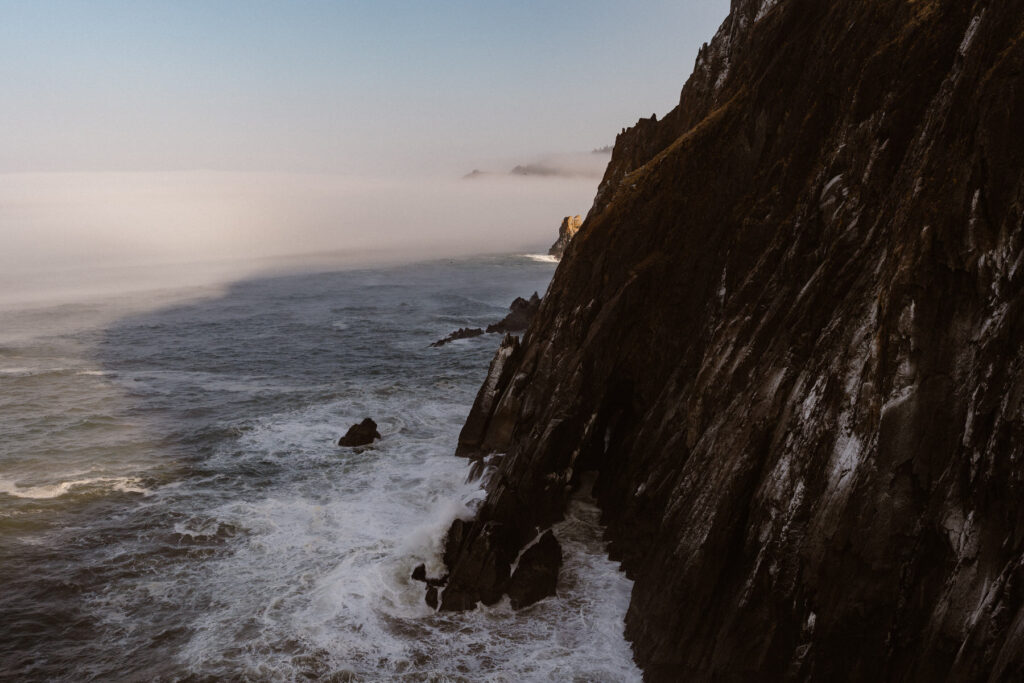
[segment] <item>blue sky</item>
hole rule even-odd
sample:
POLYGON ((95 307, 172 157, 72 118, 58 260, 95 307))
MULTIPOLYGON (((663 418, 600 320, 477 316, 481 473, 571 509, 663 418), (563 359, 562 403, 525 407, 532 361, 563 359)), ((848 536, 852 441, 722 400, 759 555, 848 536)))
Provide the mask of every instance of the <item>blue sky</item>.
POLYGON ((195 170, 400 174, 427 171, 453 173, 507 159, 526 159, 550 152, 570 152, 610 144, 620 128, 654 112, 663 114, 673 107, 701 43, 709 39, 728 11, 728 0, 542 2, 278 1, 20 1, 0 4, 0 171, 146 171, 195 170))

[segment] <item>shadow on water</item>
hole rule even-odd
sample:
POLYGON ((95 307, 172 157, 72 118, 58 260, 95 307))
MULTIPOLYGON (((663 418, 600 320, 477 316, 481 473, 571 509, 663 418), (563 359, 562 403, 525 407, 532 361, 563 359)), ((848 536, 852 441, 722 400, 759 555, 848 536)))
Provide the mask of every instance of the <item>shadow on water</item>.
MULTIPOLYGON (((300 491, 315 503, 331 491, 316 486, 350 465, 332 442, 349 424, 368 415, 380 422, 385 436, 412 447, 453 445, 459 423, 473 398, 499 338, 494 334, 432 350, 428 344, 459 327, 482 326, 501 318, 513 297, 545 290, 554 266, 511 257, 432 262, 400 267, 257 278, 234 283, 220 295, 130 315, 75 339, 100 371, 92 375, 71 375, 64 381, 101 382, 106 392, 93 408, 104 417, 92 431, 77 428, 74 447, 85 454, 117 451, 118 472, 51 499, 1 497, 0 556, 0 674, 41 679, 175 679, 187 674, 181 652, 201 634, 204 612, 224 606, 216 585, 208 585, 211 564, 232 553, 265 521, 217 512, 300 491), (144 437, 117 440, 110 423, 144 432, 144 437), (133 483, 110 488, 117 476, 133 483)), ((254 625, 239 624, 238 653, 224 652, 224 663, 244 659, 254 625)))

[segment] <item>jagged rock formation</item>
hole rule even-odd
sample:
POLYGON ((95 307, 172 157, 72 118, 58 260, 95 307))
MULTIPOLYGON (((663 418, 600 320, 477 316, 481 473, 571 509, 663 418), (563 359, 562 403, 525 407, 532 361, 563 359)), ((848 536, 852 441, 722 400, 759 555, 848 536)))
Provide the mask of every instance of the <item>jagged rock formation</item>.
POLYGON ((560 227, 558 238, 555 243, 551 246, 548 253, 556 258, 561 259, 569 243, 576 234, 581 226, 583 221, 581 216, 577 215, 575 216, 568 216, 564 218, 560 227))
POLYGON ((650 680, 1020 680, 1024 675, 1024 140, 1024 5, 1011 0, 733 0, 730 17, 700 55, 677 108, 661 121, 643 120, 620 136, 584 228, 569 248, 522 343, 503 344, 462 433, 460 451, 504 453, 474 520, 453 525, 444 554, 451 573, 441 608, 463 608, 499 598, 519 550, 557 520, 583 471, 597 471, 596 491, 613 553, 635 582, 625 630, 650 680))
POLYGON ((512 332, 521 332, 526 330, 540 306, 540 297, 535 291, 528 300, 518 296, 510 306, 510 312, 500 322, 489 325, 486 329, 487 333, 499 333, 506 334, 512 332))
POLYGON ((451 333, 446 337, 430 344, 431 347, 438 348, 457 340, 466 339, 494 333, 505 334, 525 331, 540 307, 540 297, 535 291, 528 300, 518 296, 509 307, 509 313, 501 320, 487 326, 486 330, 479 328, 461 328, 451 333))
POLYGON ((451 333, 446 337, 430 344, 431 347, 438 348, 457 340, 472 338, 485 334, 484 330, 480 328, 461 328, 451 333))

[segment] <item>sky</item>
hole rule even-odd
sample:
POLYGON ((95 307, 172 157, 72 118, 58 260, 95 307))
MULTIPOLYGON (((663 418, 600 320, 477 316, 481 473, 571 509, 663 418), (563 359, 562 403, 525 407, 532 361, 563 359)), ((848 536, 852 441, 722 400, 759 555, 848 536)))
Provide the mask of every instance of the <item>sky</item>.
POLYGON ((727 0, 450 1, 202 0, 64 0, 0 0, 0 171, 66 171, 241 170, 364 173, 465 172, 492 159, 528 157, 547 152, 583 151, 613 143, 617 131, 652 113, 664 114, 674 106, 701 43, 709 39, 728 11, 727 0))
POLYGON ((514 165, 582 154, 614 142, 616 132, 653 112, 662 115, 674 107, 698 52, 728 13, 728 0, 405 1, 249 0, 0 0, 0 241, 0 273, 70 266, 86 268, 112 263, 209 259, 431 243, 472 245, 473 249, 547 240, 565 214, 587 212, 604 162, 598 159, 590 178, 509 179, 503 175, 514 165), (482 182, 461 180, 473 168, 498 173, 482 182))

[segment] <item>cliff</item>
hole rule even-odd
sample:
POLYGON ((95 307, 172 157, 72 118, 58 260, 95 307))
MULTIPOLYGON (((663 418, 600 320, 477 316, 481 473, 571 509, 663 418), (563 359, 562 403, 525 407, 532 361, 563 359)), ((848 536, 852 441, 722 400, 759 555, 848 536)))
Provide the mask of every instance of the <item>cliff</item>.
POLYGON ((496 599, 507 591, 509 562, 559 517, 585 471, 598 473, 594 489, 606 522, 610 553, 635 581, 625 632, 649 680, 1019 680, 1024 677, 1024 140, 1024 7, 1010 0, 734 0, 729 18, 701 55, 674 111, 661 120, 647 119, 620 134, 593 206, 567 251, 523 341, 504 344, 464 430, 463 453, 496 461, 475 519, 452 528, 444 555, 452 573, 440 604, 450 610, 496 599))
POLYGON ((582 224, 582 217, 578 215, 576 216, 568 216, 564 218, 559 229, 559 234, 557 240, 549 249, 549 255, 561 259, 569 243, 576 234, 582 224))

